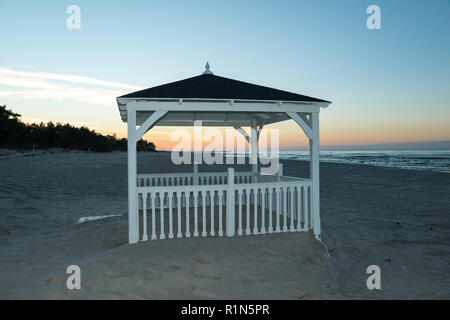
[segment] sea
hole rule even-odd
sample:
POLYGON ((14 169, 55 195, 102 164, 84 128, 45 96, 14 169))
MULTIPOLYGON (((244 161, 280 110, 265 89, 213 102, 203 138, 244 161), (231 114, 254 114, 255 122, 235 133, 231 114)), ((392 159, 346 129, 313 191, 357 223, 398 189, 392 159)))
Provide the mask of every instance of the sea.
MULTIPOLYGON (((441 172, 450 173, 450 149, 444 150, 352 150, 346 151, 342 150, 336 151, 332 151, 320 150, 320 161, 325 162, 353 164, 359 164, 379 166, 416 170, 420 170, 441 172)), ((305 150, 297 151, 280 151, 280 159, 303 160, 309 161, 309 151, 305 150)))

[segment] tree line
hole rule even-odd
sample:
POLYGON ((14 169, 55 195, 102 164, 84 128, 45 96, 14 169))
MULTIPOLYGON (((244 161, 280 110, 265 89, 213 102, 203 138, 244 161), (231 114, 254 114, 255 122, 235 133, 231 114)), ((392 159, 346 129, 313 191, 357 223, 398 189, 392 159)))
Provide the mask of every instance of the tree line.
MULTIPOLYGON (((28 124, 21 121, 21 115, 13 112, 12 110, 6 109, 6 104, 0 107, 0 148, 21 149, 42 149, 57 148, 98 152, 123 151, 127 151, 127 138, 118 139, 115 135, 103 135, 92 130, 84 126, 80 127, 75 127, 67 123, 55 123, 51 122, 35 124, 37 123, 28 124)), ((137 142, 137 151, 157 151, 154 143, 142 139, 137 142)))

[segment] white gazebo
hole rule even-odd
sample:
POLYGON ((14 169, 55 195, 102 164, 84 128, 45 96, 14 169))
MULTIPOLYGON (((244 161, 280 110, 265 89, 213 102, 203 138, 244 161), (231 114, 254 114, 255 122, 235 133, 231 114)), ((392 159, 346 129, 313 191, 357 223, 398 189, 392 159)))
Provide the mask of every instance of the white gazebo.
POLYGON ((213 75, 207 63, 205 72, 201 75, 135 92, 116 98, 122 120, 128 124, 128 203, 129 243, 166 238, 199 236, 228 236, 303 231, 313 230, 314 236, 320 241, 319 160, 319 113, 321 108, 326 108, 332 102, 213 75), (251 147, 251 155, 257 157, 258 136, 263 126, 292 118, 301 128, 309 139, 310 151, 310 178, 282 176, 282 166, 276 175, 263 175, 258 170, 257 160, 252 162, 252 172, 240 172, 230 168, 225 172, 199 172, 195 163, 192 172, 182 173, 137 174, 136 142, 148 131, 155 126, 193 126, 194 121, 202 121, 202 126, 231 127, 243 134, 251 147), (242 128, 251 127, 250 137, 242 128))

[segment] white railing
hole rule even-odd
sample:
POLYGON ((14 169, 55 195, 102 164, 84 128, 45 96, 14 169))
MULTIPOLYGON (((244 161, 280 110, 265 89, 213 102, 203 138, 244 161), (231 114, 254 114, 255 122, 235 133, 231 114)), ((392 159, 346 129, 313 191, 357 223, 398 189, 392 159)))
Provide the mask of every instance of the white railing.
MULTIPOLYGON (((173 173, 151 174, 137 174, 137 187, 146 186, 169 186, 192 185, 203 185, 224 184, 228 183, 226 172, 203 172, 199 173, 173 173)), ((234 178, 236 183, 250 183, 255 175, 251 172, 235 172, 234 178)), ((267 176, 259 176, 263 178, 267 176)), ((275 178, 278 176, 270 176, 275 178)))
POLYGON ((193 236, 198 236, 200 228, 199 224, 201 221, 201 236, 207 236, 207 213, 210 222, 209 233, 213 237, 216 233, 221 237, 223 234, 223 208, 227 190, 227 185, 223 185, 199 186, 190 186, 188 190, 183 186, 145 187, 138 187, 137 192, 142 214, 140 221, 142 225, 142 240, 148 240, 148 229, 151 229, 150 235, 152 240, 159 238, 164 240, 167 232, 168 238, 173 238, 175 228, 177 237, 181 238, 184 232, 184 237, 190 237, 193 230, 193 236), (215 220, 217 214, 217 227, 215 220), (218 209, 216 214, 216 205, 218 209), (147 219, 150 215, 151 219, 147 219))
POLYGON ((306 231, 312 228, 310 204, 310 182, 306 181, 288 182, 281 181, 279 182, 257 183, 235 186, 237 194, 237 235, 262 234, 276 232, 283 232, 306 231))
POLYGON ((311 180, 293 177, 253 175, 249 172, 235 172, 230 168, 227 173, 219 173, 215 172, 194 174, 189 173, 138 175, 138 207, 140 239, 144 241, 148 240, 149 234, 152 240, 178 237, 203 236, 226 236, 260 234, 282 232, 307 231, 312 228, 313 224, 311 212, 311 180))

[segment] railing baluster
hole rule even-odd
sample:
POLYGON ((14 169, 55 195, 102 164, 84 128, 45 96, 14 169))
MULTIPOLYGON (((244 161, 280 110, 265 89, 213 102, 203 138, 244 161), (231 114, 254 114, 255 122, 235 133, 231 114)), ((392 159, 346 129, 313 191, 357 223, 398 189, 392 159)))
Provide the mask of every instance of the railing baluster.
POLYGON ((258 197, 258 188, 256 187, 254 188, 253 189, 253 195, 254 217, 254 221, 253 234, 258 234, 258 222, 257 215, 258 197))
POLYGON ((238 191, 238 198, 239 203, 238 204, 239 208, 238 213, 238 235, 241 236, 242 236, 242 201, 243 191, 244 190, 240 189, 238 191))
POLYGON ((190 191, 186 192, 185 191, 186 205, 186 231, 185 235, 188 239, 190 236, 190 219, 189 215, 190 205, 190 191))
POLYGON ((271 233, 273 232, 273 217, 272 219, 273 213, 273 187, 269 187, 269 227, 268 232, 271 233))
POLYGON ((266 192, 266 188, 262 188, 261 191, 261 233, 264 234, 266 233, 265 222, 265 208, 266 192))
POLYGON ((209 191, 210 197, 210 207, 211 223, 211 227, 210 234, 211 236, 215 236, 215 230, 214 219, 215 203, 214 199, 215 195, 215 191, 213 190, 211 191, 209 191))
POLYGON ((312 229, 314 224, 314 217, 312 213, 312 208, 313 204, 312 199, 312 193, 311 186, 308 186, 309 194, 308 203, 309 201, 309 228, 312 229))
POLYGON ((245 192, 246 196, 246 235, 250 235, 250 188, 246 188, 245 192))
POLYGON ((199 233, 198 232, 198 196, 199 192, 198 191, 194 191, 194 237, 198 237, 199 233))
POLYGON ((303 189, 303 215, 304 221, 303 219, 304 224, 303 228, 306 232, 307 231, 309 230, 308 207, 308 202, 307 197, 308 199, 307 192, 307 185, 304 185, 302 189, 303 189))
POLYGON ((277 205, 276 203, 277 208, 276 215, 276 232, 280 232, 280 222, 281 208, 280 197, 281 187, 277 187, 276 189, 277 205))
POLYGON ((301 194, 301 185, 297 184, 296 191, 297 189, 297 231, 301 231, 301 194))
POLYGON ((206 227, 206 190, 202 190, 202 237, 206 237, 207 236, 206 227))
POLYGON ((156 193, 154 192, 155 193, 151 193, 152 209, 152 231, 151 240, 155 240, 157 239, 156 232, 156 224, 155 220, 156 210, 156 193))
POLYGON ((283 232, 287 232, 288 231, 287 224, 287 187, 283 187, 282 189, 283 197, 283 232))
POLYGON ((147 227, 147 194, 145 191, 143 194, 142 192, 143 206, 143 234, 142 239, 143 241, 147 241, 148 240, 147 227))
POLYGON ((165 239, 165 235, 164 230, 165 232, 164 225, 164 205, 165 193, 161 192, 159 193, 160 205, 160 239, 165 239))
POLYGON ((223 215, 222 210, 223 210, 222 205, 223 194, 223 190, 218 192, 219 198, 218 196, 219 204, 219 231, 218 233, 220 237, 223 236, 223 228, 222 224, 223 218, 222 213, 223 215))
POLYGON ((168 235, 169 239, 172 239, 174 235, 173 234, 173 192, 168 192, 168 196, 169 212, 169 233, 168 235))
POLYGON ((177 207, 178 205, 177 212, 178 223, 177 228, 177 238, 181 238, 182 237, 181 226, 181 215, 182 199, 182 195, 181 191, 177 191, 177 207))
POLYGON ((290 224, 290 231, 293 232, 295 231, 294 222, 294 210, 295 212, 294 203, 294 187, 292 184, 289 188, 290 192, 290 215, 291 219, 290 224))

